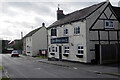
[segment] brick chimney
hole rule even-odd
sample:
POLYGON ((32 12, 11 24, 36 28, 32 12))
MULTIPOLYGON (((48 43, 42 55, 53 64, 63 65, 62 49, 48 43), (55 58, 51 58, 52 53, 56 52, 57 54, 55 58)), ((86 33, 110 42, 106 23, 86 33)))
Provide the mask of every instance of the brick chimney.
POLYGON ((60 10, 58 6, 57 15, 57 20, 59 20, 63 18, 64 18, 65 14, 64 16, 63 10, 60 10))

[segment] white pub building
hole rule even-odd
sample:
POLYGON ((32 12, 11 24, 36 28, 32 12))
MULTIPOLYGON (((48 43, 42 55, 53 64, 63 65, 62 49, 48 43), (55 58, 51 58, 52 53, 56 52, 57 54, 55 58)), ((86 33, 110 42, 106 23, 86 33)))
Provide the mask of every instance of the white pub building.
POLYGON ((57 21, 48 27, 48 57, 49 59, 54 58, 60 60, 78 61, 79 62, 90 63, 93 61, 97 60, 99 56, 96 57, 96 45, 107 44, 119 44, 120 42, 120 15, 116 15, 120 12, 120 8, 112 6, 109 1, 105 1, 98 4, 93 5, 89 7, 76 11, 66 15, 62 12, 64 11, 58 8, 57 13, 57 21))

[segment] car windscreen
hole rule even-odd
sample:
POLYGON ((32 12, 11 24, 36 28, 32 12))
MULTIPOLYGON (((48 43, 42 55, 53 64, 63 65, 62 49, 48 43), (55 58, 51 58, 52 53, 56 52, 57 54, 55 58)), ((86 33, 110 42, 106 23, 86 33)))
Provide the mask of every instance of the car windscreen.
POLYGON ((17 51, 13 51, 12 53, 17 53, 17 51))

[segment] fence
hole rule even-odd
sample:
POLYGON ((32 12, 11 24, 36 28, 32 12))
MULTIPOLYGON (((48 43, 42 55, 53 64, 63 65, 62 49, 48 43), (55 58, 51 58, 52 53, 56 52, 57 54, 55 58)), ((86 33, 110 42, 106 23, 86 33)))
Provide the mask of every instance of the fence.
POLYGON ((119 62, 120 60, 119 61, 120 57, 120 44, 102 44, 100 45, 96 45, 96 58, 97 62, 99 62, 101 64, 108 63, 119 62))

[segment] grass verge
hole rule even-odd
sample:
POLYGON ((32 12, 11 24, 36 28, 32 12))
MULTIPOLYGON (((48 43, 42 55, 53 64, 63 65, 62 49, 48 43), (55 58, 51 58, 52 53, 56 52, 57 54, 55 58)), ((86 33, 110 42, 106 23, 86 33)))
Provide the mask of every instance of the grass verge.
POLYGON ((10 80, 10 78, 0 78, 0 80, 10 80))
POLYGON ((1 65, 0 68, 1 71, 3 69, 1 65))
POLYGON ((47 59, 47 57, 43 56, 36 56, 39 58, 43 59, 47 59))

